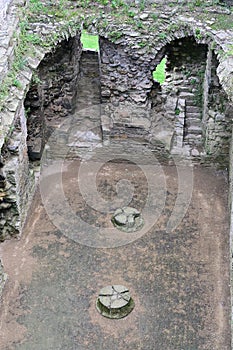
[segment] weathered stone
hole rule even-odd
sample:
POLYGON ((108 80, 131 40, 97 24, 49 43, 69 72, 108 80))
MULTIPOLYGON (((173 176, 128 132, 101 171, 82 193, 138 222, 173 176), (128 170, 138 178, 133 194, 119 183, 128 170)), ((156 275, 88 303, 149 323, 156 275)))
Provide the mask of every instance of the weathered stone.
POLYGON ((1 202, 0 203, 0 210, 10 209, 9 208, 13 205, 11 203, 1 202))
POLYGON ((121 230, 125 232, 134 232, 141 229, 144 223, 143 219, 140 213, 137 209, 130 207, 124 207, 122 208, 118 208, 115 212, 112 218, 112 221, 115 226, 121 230))
POLYGON ((118 214, 114 216, 115 223, 118 225, 126 225, 127 221, 127 215, 123 213, 119 214, 118 214))
POLYGON ((134 302, 131 297, 129 291, 126 287, 119 285, 115 285, 111 286, 104 287, 100 292, 96 304, 97 309, 101 315, 105 317, 115 319, 119 319, 125 317, 133 310, 134 306, 134 302))
POLYGON ((148 13, 144 13, 139 16, 141 20, 146 20, 149 16, 149 14, 148 13))
POLYGON ((0 260, 0 297, 1 299, 2 292, 7 279, 7 274, 5 273, 4 272, 3 266, 0 260))

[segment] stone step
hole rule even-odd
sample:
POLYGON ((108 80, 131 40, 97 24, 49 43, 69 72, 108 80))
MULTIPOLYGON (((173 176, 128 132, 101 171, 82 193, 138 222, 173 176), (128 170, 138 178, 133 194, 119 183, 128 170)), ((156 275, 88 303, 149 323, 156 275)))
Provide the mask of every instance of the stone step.
POLYGON ((93 83, 91 84, 87 84, 85 85, 85 89, 82 89, 82 84, 78 84, 77 86, 79 91, 79 95, 87 96, 91 94, 91 95, 95 92, 100 91, 100 88, 98 84, 93 83))
POLYGON ((189 100, 194 99, 195 96, 194 95, 192 92, 181 92, 179 96, 185 99, 189 100))
POLYGON ((196 135, 192 136, 185 136, 184 139, 183 143, 185 144, 189 144, 202 145, 203 141, 203 139, 201 135, 199 136, 200 135, 196 135))
POLYGON ((90 69, 86 67, 82 66, 81 66, 82 68, 80 69, 80 73, 84 75, 99 75, 99 70, 95 69, 90 69))
POLYGON ((203 140, 184 140, 183 145, 186 146, 191 146, 193 149, 193 147, 196 148, 202 148, 203 146, 203 140))
POLYGON ((179 91, 181 92, 185 92, 192 93, 192 87, 188 86, 179 86, 179 91))
POLYGON ((201 112, 201 108, 197 106, 191 105, 186 105, 186 113, 196 113, 200 114, 201 112))
POLYGON ((191 113, 186 110, 186 118, 190 119, 194 119, 201 120, 201 113, 191 113))
MULTIPOLYGON (((89 51, 83 51, 82 54, 80 64, 80 73, 77 86, 76 109, 77 112, 82 110, 89 109, 94 105, 99 105, 101 100, 100 87, 100 80, 99 61, 99 57, 97 52, 89 51)), ((101 116, 96 115, 96 119, 97 118, 101 116)))
POLYGON ((81 65, 81 66, 86 67, 89 69, 97 69, 99 66, 98 60, 97 62, 87 62, 83 60, 80 61, 81 65))
POLYGON ((186 116, 185 120, 186 124, 187 122, 190 123, 198 123, 200 126, 202 124, 202 120, 199 118, 194 118, 186 116))
POLYGON ((98 58, 99 55, 97 51, 87 50, 83 50, 82 53, 82 57, 89 58, 89 59, 98 58))
POLYGON ((186 99, 186 107, 189 106, 187 107, 194 106, 192 107, 197 107, 196 103, 195 102, 196 100, 194 96, 192 97, 188 97, 190 98, 186 99))
POLYGON ((192 125, 192 126, 185 128, 185 134, 187 135, 191 134, 195 135, 198 134, 202 134, 202 128, 200 126, 196 126, 192 125))
POLYGON ((185 129, 189 130, 193 128, 193 127, 196 128, 196 127, 201 128, 202 126, 200 122, 201 121, 191 121, 191 122, 187 120, 186 119, 185 125, 185 129))

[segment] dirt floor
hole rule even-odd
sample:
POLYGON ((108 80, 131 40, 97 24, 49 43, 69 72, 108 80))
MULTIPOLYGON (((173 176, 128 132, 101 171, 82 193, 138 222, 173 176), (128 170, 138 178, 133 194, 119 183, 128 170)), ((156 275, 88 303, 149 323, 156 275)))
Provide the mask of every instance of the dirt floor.
MULTIPOLYGON (((60 190, 53 173, 47 176, 47 198, 43 190, 43 203, 38 189, 28 221, 21 239, 5 242, 0 247, 0 255, 9 278, 2 299, 0 319, 0 349, 39 350, 105 350, 109 349, 128 350, 230 350, 230 285, 229 234, 227 204, 227 183, 224 175, 209 168, 193 168, 192 198, 185 213, 185 205, 181 205, 181 220, 173 230, 167 230, 167 223, 172 214, 177 199, 184 188, 180 188, 176 166, 163 166, 160 170, 160 174, 146 174, 137 165, 124 163, 107 163, 100 169, 96 179, 98 191, 103 199, 114 202, 118 190, 117 183, 122 177, 135 186, 130 205, 143 211, 151 188, 148 184, 148 179, 151 175, 155 182, 151 199, 155 206, 151 205, 144 216, 152 223, 138 236, 120 236, 118 241, 117 231, 112 231, 111 216, 113 205, 108 213, 92 207, 89 199, 82 194, 77 177, 78 161, 68 162, 63 170, 62 183, 66 204, 56 203, 53 215, 57 219, 53 221, 48 205, 49 200, 59 200, 60 190), (103 317, 96 310, 95 304, 99 289, 112 284, 123 284, 129 289, 135 302, 135 308, 126 318, 119 320, 110 320, 103 317), (73 227, 72 218, 63 219, 62 208, 67 204, 71 212, 96 230, 85 233, 85 228, 73 227), (104 242, 101 232, 115 233, 104 242), (160 191, 163 183, 166 191, 160 191), (61 224, 65 224, 63 233, 61 224)), ((87 178, 92 176, 91 170, 86 172, 87 178)))

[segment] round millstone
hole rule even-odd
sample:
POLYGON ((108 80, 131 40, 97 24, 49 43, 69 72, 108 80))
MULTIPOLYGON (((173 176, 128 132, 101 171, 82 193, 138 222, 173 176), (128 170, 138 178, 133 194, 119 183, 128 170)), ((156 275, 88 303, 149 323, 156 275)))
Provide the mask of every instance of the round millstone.
POLYGON ((121 208, 118 208, 114 213, 112 218, 112 222, 116 228, 117 227, 120 230, 126 232, 134 232, 141 229, 144 223, 144 221, 141 214, 137 209, 130 207, 125 207, 121 208))
POLYGON ((100 314, 108 318, 115 319, 119 319, 125 317, 133 310, 134 306, 134 302, 130 295, 129 290, 125 286, 119 285, 113 285, 111 286, 107 286, 101 289, 96 303, 96 307, 100 314))

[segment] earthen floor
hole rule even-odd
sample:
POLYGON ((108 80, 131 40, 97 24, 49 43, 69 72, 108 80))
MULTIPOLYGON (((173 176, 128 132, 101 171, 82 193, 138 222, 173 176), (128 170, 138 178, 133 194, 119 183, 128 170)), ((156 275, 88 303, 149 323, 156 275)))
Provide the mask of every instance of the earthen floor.
MULTIPOLYGON (((166 183, 165 202, 158 217, 154 219, 152 209, 151 215, 153 226, 132 242, 114 247, 115 242, 106 249, 104 242, 94 245, 95 237, 89 242, 83 238, 85 232, 80 233, 77 226, 77 236, 65 234, 55 226, 46 211, 46 203, 42 202, 39 189, 36 193, 28 220, 21 238, 3 243, 0 247, 0 255, 9 278, 2 299, 0 319, 0 349, 5 350, 15 349, 22 350, 91 350, 124 349, 162 350, 230 350, 230 286, 229 234, 227 200, 227 184, 224 175, 209 168, 193 168, 194 179, 191 200, 182 220, 174 230, 167 231, 167 223, 173 212, 178 190, 178 183, 176 167, 163 166, 162 171, 166 183), (122 284, 128 288, 135 302, 135 308, 127 317, 120 320, 111 320, 103 317, 96 311, 95 302, 100 289, 110 284, 122 284)), ((101 197, 112 201, 116 195, 116 184, 122 177, 129 180, 135 187, 130 205, 139 209, 144 207, 148 193, 147 178, 137 165, 122 163, 107 163, 100 169, 96 180, 101 197)), ((66 163, 62 179, 64 192, 68 205, 75 214, 90 226, 106 229, 111 228, 110 214, 94 210, 81 195, 78 185, 77 176, 78 161, 66 163)), ((50 195, 56 197, 56 184, 51 174, 47 184, 50 195)), ((163 204, 158 191, 153 194, 155 202, 163 204)))

